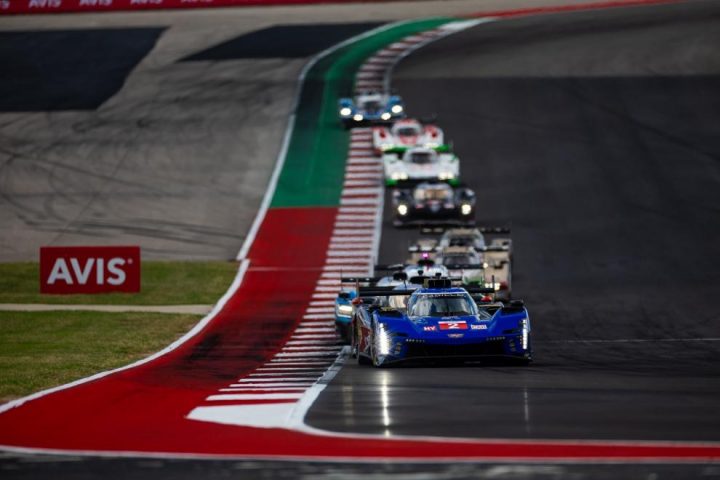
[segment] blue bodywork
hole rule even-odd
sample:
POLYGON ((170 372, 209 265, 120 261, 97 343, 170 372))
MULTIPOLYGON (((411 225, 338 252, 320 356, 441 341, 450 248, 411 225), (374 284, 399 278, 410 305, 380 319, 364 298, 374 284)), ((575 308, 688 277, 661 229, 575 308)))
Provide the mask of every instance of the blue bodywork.
POLYGON ((357 297, 357 292, 353 289, 345 289, 336 297, 335 304, 335 323, 336 329, 341 339, 346 343, 350 343, 351 322, 353 309, 352 300, 357 297))
MULTIPOLYGON (((475 314, 440 316, 435 315, 411 316, 404 311, 383 307, 377 303, 359 306, 353 319, 356 338, 353 343, 353 353, 359 356, 359 362, 380 366, 403 361, 425 359, 456 359, 469 360, 482 357, 505 357, 528 363, 532 360, 531 329, 528 311, 520 301, 509 305, 499 304, 478 304, 475 314)), ((407 301, 408 309, 412 309, 419 296, 425 295, 429 298, 469 295, 464 288, 422 288, 415 291, 407 301)))
POLYGON ((339 101, 338 111, 341 122, 348 128, 355 126, 379 124, 389 124, 396 120, 406 116, 403 102, 401 97, 396 95, 378 95, 379 102, 371 102, 372 106, 362 101, 368 97, 364 95, 359 95, 354 98, 341 98, 339 101))

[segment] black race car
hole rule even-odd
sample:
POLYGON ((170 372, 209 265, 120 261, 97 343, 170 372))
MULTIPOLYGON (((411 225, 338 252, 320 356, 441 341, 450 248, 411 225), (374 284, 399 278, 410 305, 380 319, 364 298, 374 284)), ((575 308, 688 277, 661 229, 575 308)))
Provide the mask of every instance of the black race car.
POLYGON ((472 190, 462 187, 454 187, 442 182, 423 182, 410 189, 398 189, 393 192, 393 205, 395 212, 394 226, 406 226, 415 225, 419 226, 440 225, 473 226, 475 222, 475 195, 472 190))

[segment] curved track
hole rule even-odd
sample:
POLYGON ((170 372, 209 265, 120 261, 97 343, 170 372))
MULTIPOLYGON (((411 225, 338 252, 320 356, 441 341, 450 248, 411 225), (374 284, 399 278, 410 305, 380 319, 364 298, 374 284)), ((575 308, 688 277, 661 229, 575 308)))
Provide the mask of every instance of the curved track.
MULTIPOLYGON (((515 296, 525 298, 534 321, 536 361, 530 368, 490 365, 461 368, 402 368, 375 370, 348 364, 309 413, 308 423, 318 428, 366 433, 508 438, 720 441, 720 418, 716 406, 720 388, 720 332, 715 301, 720 293, 720 261, 716 255, 720 237, 720 142, 715 132, 720 101, 720 60, 714 47, 720 43, 720 5, 716 2, 696 2, 691 4, 534 17, 482 25, 435 43, 406 59, 395 72, 394 86, 403 95, 412 114, 420 116, 436 113, 462 159, 463 179, 478 192, 480 222, 491 224, 512 222, 515 251, 515 296)), ((387 210, 379 262, 398 262, 416 232, 392 229, 387 210)))

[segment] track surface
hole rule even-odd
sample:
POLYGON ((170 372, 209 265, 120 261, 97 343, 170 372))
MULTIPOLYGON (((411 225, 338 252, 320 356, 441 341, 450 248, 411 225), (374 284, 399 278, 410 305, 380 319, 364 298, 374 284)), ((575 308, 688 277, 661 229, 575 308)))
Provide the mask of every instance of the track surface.
MULTIPOLYGON (((533 200, 527 196, 522 200, 505 203, 507 199, 498 200, 504 189, 492 190, 481 192, 481 201, 500 206, 493 208, 497 213, 489 222, 501 222, 509 219, 513 221, 517 250, 516 290, 530 302, 534 317, 540 357, 538 365, 529 369, 509 369, 502 367, 460 369, 456 371, 449 369, 398 369, 380 373, 369 370, 360 370, 353 366, 346 367, 341 375, 313 411, 313 418, 319 410, 330 419, 331 425, 322 427, 333 429, 359 431, 358 424, 369 424, 369 431, 384 433, 421 433, 428 420, 435 424, 433 434, 444 434, 440 426, 446 423, 450 435, 485 436, 493 435, 492 428, 506 427, 512 422, 519 422, 525 427, 541 427, 552 422, 540 422, 542 415, 547 413, 540 408, 554 407, 564 414, 569 411, 572 421, 584 404, 578 404, 577 396, 585 388, 596 388, 587 398, 587 411, 604 411, 598 405, 599 395, 610 395, 605 398, 610 407, 617 406, 619 393, 627 392, 628 396, 620 400, 629 402, 622 407, 631 407, 633 398, 637 398, 645 381, 649 394, 644 410, 658 408, 656 415, 645 415, 646 419, 650 416, 652 421, 657 422, 659 416, 667 413, 657 405, 659 397, 675 403, 673 412, 674 420, 690 420, 696 423, 678 426, 680 433, 694 439, 718 439, 711 434, 717 431, 717 414, 710 411, 704 420, 711 425, 703 429, 697 428, 697 421, 703 415, 702 408, 710 405, 717 392, 717 371, 709 368, 702 372, 702 365, 709 363, 705 357, 717 358, 717 350, 712 343, 698 343, 699 353, 692 353, 694 343, 665 346, 661 343, 652 342, 642 347, 650 350, 641 353, 629 352, 627 346, 613 344, 600 346, 567 344, 564 340, 574 340, 586 334, 598 339, 610 337, 610 332, 621 334, 636 335, 632 338, 650 338, 654 335, 671 336, 665 329, 669 316, 684 308, 695 308, 699 311, 706 311, 698 300, 703 294, 694 283, 685 291, 679 291, 677 297, 671 293, 675 291, 675 275, 679 275, 678 285, 683 281, 681 273, 691 270, 675 263, 661 273, 672 272, 673 276, 668 278, 663 276, 656 280, 663 292, 657 294, 654 284, 647 287, 647 297, 642 297, 642 303, 631 294, 619 300, 635 308, 635 316, 624 319, 628 322, 626 331, 603 332, 601 322, 603 312, 596 308, 591 295, 609 295, 617 302, 617 290, 621 287, 610 288, 603 282, 600 287, 590 284, 587 290, 571 288, 577 278, 567 278, 569 270, 563 275, 548 276, 546 263, 567 261, 567 251, 558 250, 569 248, 562 243, 571 243, 575 249, 575 241, 569 242, 562 233, 567 233, 569 229, 561 226, 543 224, 547 217, 535 217, 535 211, 526 214, 524 219, 514 209, 533 200), (674 286, 669 296, 662 296, 663 306, 662 314, 657 325, 643 323, 641 327, 651 330, 635 333, 641 330, 636 321, 639 312, 654 305, 655 299, 666 293, 662 285, 674 286), (545 298, 559 298, 556 293, 551 297, 538 290, 534 275, 539 268, 550 286, 573 299, 569 304, 552 303, 545 298), (507 423, 486 426, 488 418, 495 420, 496 413, 485 409, 495 401, 506 402, 505 412, 507 423), (665 382, 660 382, 656 372, 663 367, 675 391, 685 390, 685 395, 670 398, 665 382), (559 242, 558 249, 543 250, 529 247, 534 242, 547 245, 551 240, 541 238, 540 230, 554 242, 559 242), (429 409, 417 404, 419 397, 433 395, 435 400, 429 409), (438 397, 439 388, 455 382, 460 388, 450 389, 448 397, 438 397), (455 412, 461 409, 465 412, 461 420, 444 415, 447 411, 455 412), (562 399, 558 404, 551 395, 555 388, 561 389, 562 399), (706 397, 698 393, 700 382, 705 382, 706 397), (437 406, 444 401, 450 407, 439 413, 437 406), (675 304, 689 297, 697 307, 690 307, 690 303, 675 304), (678 348, 682 354, 672 361, 662 355, 677 355, 678 348), (626 358, 639 358, 637 362, 628 367, 626 358), (587 296, 580 301, 573 294, 578 292, 587 296), (688 371, 692 371, 697 378, 685 378, 688 371), (523 394, 527 390, 528 394, 527 409, 523 394), (679 419, 681 412, 690 412, 686 417, 679 419), (469 432, 468 424, 474 424, 474 432, 469 432), (550 351, 549 345, 557 346, 558 351, 550 351), (675 370, 666 368, 671 362, 675 365, 675 370), (653 365, 653 360, 663 364, 659 366, 653 365), (532 257, 539 252, 543 254, 538 258, 532 257), (495 397, 483 396, 492 393, 495 397), (523 400, 518 399, 522 392, 523 400), (692 435, 693 430, 700 432, 692 435), (609 351, 610 357, 604 357, 609 351)), ((11 478, 36 478, 63 467, 63 478, 86 478, 90 475, 123 478, 130 475, 134 478, 194 478, 201 475, 206 478, 224 478, 235 475, 240 478, 263 478, 287 476, 291 478, 336 478, 344 476, 355 478, 359 475, 385 475, 393 473, 406 474, 421 472, 436 472, 439 478, 556 478, 562 476, 571 476, 575 478, 618 478, 622 476, 630 478, 670 478, 711 477, 719 474, 716 468, 697 466, 609 466, 560 466, 556 465, 520 466, 492 465, 472 466, 389 466, 350 465, 336 466, 325 464, 294 464, 280 465, 261 462, 211 462, 144 460, 104 460, 100 459, 76 461, 67 458, 55 462, 50 458, 43 458, 41 464, 34 458, 15 457, 2 461, 3 477, 11 478)), ((546 121, 532 122, 532 117, 525 111, 514 112, 513 118, 505 118, 510 126, 504 124, 489 114, 482 117, 478 127, 482 126, 485 132, 475 138, 462 125, 459 118, 453 119, 450 113, 453 109, 468 113, 482 111, 498 113, 504 111, 493 106, 491 100, 496 103, 500 102, 496 91, 489 89, 482 98, 487 106, 478 110, 476 105, 467 105, 456 98, 454 104, 446 104, 440 112, 442 124, 463 148, 459 151, 463 158, 470 158, 470 153, 481 151, 496 152, 487 161, 493 160, 493 170, 488 164, 480 165, 475 173, 466 160, 463 166, 474 187, 482 166, 482 173, 513 180, 514 184, 526 186, 530 181, 511 177, 505 169, 510 165, 508 158, 512 158, 512 164, 521 175, 528 175, 524 169, 530 163, 522 158, 537 158, 541 146, 545 148, 551 147, 547 141, 548 132, 568 140, 552 130, 552 124, 546 121), (526 139, 526 147, 532 155, 518 146, 518 132, 522 133, 521 138, 526 139), (532 149, 529 138, 540 141, 532 149), (506 130, 503 136, 499 130, 504 126, 506 130), (515 152, 514 156, 507 156, 506 152, 515 152)), ((413 86, 415 80, 425 74, 412 71, 414 62, 428 61, 422 54, 412 59, 398 73, 398 85, 412 107, 423 113, 436 110, 437 100, 419 98, 418 92, 426 93, 424 88, 413 86)), ((719 337, 709 322, 713 319, 711 311, 691 326, 695 329, 688 334, 719 337)), ((692 250, 688 255, 693 255, 704 245, 705 250, 714 241, 708 227, 702 227, 693 237, 692 250)), ((706 280, 713 278, 703 272, 717 271, 717 265, 710 256, 700 271, 695 270, 699 278, 706 280)), ((629 416, 615 408, 609 408, 612 417, 603 419, 603 424, 609 423, 617 427, 618 423, 615 418, 618 414, 629 416)), ((604 242, 597 241, 595 246, 599 252, 608 246, 610 232, 602 231, 600 236, 604 242)), ((598 428, 598 426, 582 423, 575 425, 576 433, 568 438, 578 438, 585 428, 598 428)), ((609 438, 636 438, 633 433, 612 431, 609 438)), ((540 183, 547 181, 537 171, 533 171, 533 182, 540 183)), ((518 436, 549 436, 546 432, 520 433, 518 436)), ((587 257, 582 267, 586 270, 597 267, 587 257)), ((717 209, 717 201, 710 197, 707 203, 717 209)), ((571 119, 566 122, 574 129, 579 129, 571 119)), ((542 204, 536 202, 532 208, 541 210, 542 204)), ((713 98, 709 92, 707 105, 711 105, 713 98)), ((555 159, 549 153, 543 162, 555 159)), ((697 184, 698 180, 691 176, 689 183, 697 184)), ((612 278, 623 278, 622 270, 612 278)), ((702 141, 703 147, 711 147, 707 141, 702 141)), ((689 322, 683 319, 682 327, 688 326, 689 322)), ((709 218, 709 224, 717 226, 713 219, 709 218)), ((582 276, 583 284, 588 285, 587 278, 582 276)), ((558 209, 558 199, 551 206, 558 209)), ((621 320, 612 318, 613 326, 621 320)), ((513 23, 522 26, 525 20, 513 23)), ((619 127, 618 137, 625 130, 619 127)), ((682 123, 689 128, 697 125, 682 123)), ((717 292, 717 283, 715 289, 704 294, 717 292)), ((559 416, 556 412, 553 418, 556 422, 559 416)), ((501 436, 513 436, 505 431, 501 436)), ((437 82, 445 82, 449 80, 440 78, 437 82)), ((718 44, 715 38, 709 45, 718 44)), ((478 80, 469 78, 471 84, 478 80)), ((473 113, 471 118, 476 118, 478 113, 473 113)), ((566 224, 575 219, 565 219, 566 224)), ((706 174, 706 179, 711 179, 710 174, 706 174)), ((676 438, 666 435, 661 438, 676 438)), ((503 31, 495 30, 499 36, 503 31)), ((684 31, 686 39, 690 33, 684 31)), ((477 85, 469 87, 475 91, 477 85)), ((566 421, 566 432, 570 429, 566 421)), ((503 29, 500 25, 491 27, 503 29)), ((713 190, 706 190, 708 196, 713 190)), ((581 251, 576 251, 576 255, 580 256, 581 251)), ((636 268, 636 264, 626 268, 636 268)), ((670 130, 676 133, 683 130, 670 130)), ((513 91, 513 98, 518 91, 513 91)), ((715 143, 714 152, 718 150, 715 143)))
MULTIPOLYGON (((479 26, 426 47, 401 64, 394 75, 394 83, 414 115, 436 114, 462 159, 463 179, 478 192, 479 220, 490 225, 512 223, 515 252, 515 296, 527 300, 535 330, 536 363, 532 367, 474 366, 463 368, 399 368, 379 370, 347 365, 309 413, 309 424, 323 429, 366 433, 511 438, 662 440, 720 441, 720 414, 716 408, 720 389, 720 330, 715 303, 720 293, 720 261, 717 256, 720 239, 720 139, 715 133, 720 102, 720 60, 715 46, 720 44, 720 6, 716 1, 692 4, 527 18, 479 26)), ((387 210, 379 263, 396 262, 405 257, 404 249, 417 232, 393 230, 387 210)))

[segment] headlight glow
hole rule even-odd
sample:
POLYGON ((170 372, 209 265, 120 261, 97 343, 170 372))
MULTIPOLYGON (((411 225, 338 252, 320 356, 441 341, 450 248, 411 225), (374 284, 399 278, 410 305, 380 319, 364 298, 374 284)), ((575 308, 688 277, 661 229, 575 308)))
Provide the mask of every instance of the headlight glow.
POLYGON ((389 354, 390 352, 391 339, 383 324, 378 324, 378 339, 377 344, 378 350, 380 355, 385 356, 389 354))
POLYGON ((441 180, 450 180, 454 178, 454 174, 450 172, 441 172, 438 174, 438 178, 441 180))
POLYGON ((461 213, 464 215, 469 215, 472 211, 472 206, 469 204, 462 204, 461 207, 461 213))
POLYGON ((362 114, 356 114, 353 116, 353 120, 358 121, 358 122, 363 120, 363 118, 364 118, 362 114))
POLYGON ((343 315, 348 316, 346 315, 351 315, 353 311, 353 307, 351 305, 339 304, 336 308, 336 313, 339 315, 343 315))
POLYGON ((398 205, 397 210, 400 215, 403 216, 407 215, 408 211, 408 207, 406 205, 402 204, 400 205, 398 205))
POLYGON ((381 119, 384 120, 389 120, 391 118, 391 114, 386 112, 382 114, 381 115, 381 119))
POLYGON ((527 351, 528 345, 529 329, 528 325, 527 318, 524 319, 520 321, 520 325, 522 330, 522 349, 527 351))
POLYGON ((403 107, 400 105, 393 105, 391 109, 392 112, 396 114, 398 114, 402 112, 403 111, 403 107))
POLYGON ((350 116, 352 112, 350 108, 346 107, 342 107, 344 108, 341 108, 340 113, 341 116, 350 116))
POLYGON ((394 180, 406 180, 409 178, 408 177, 407 173, 401 172, 394 172, 391 174, 391 178, 394 180))

